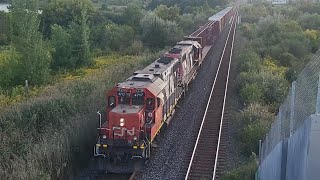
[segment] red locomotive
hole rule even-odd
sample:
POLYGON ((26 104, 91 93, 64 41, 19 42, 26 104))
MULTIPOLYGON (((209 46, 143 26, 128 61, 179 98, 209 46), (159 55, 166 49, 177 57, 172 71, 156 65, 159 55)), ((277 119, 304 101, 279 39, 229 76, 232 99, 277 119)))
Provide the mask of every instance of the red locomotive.
POLYGON ((119 83, 107 93, 106 121, 103 123, 100 115, 100 120, 99 135, 94 150, 94 154, 98 159, 99 168, 104 171, 121 173, 128 172, 132 172, 135 164, 149 158, 150 156, 152 142, 161 128, 165 123, 169 123, 174 113, 174 109, 182 94, 187 91, 188 85, 195 76, 198 69, 215 40, 227 23, 231 16, 233 10, 230 6, 214 16, 216 18, 210 21, 189 36, 185 37, 184 41, 179 42, 171 49, 161 57, 143 69, 137 71, 130 77, 126 81, 119 83))

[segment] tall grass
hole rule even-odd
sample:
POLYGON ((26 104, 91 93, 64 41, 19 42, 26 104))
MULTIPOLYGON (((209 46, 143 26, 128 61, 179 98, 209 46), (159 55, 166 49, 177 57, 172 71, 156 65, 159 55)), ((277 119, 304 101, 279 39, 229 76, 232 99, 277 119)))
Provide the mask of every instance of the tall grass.
POLYGON ((135 70, 144 66, 156 58, 156 55, 143 55, 139 56, 117 56, 113 63, 107 62, 102 64, 103 58, 99 60, 101 68, 93 72, 89 75, 62 82, 50 87, 38 97, 29 100, 13 107, 7 109, 0 114, 0 175, 1 179, 55 179, 62 176, 65 172, 66 167, 72 167, 76 164, 78 164, 92 154, 92 148, 94 143, 97 124, 97 119, 96 112, 105 105, 105 95, 107 91, 118 82, 123 80, 127 77, 135 70))

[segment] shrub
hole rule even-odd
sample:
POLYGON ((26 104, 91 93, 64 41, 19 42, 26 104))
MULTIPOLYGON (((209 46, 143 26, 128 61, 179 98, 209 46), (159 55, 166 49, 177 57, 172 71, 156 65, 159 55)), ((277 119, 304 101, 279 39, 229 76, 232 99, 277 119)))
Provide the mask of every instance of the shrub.
POLYGON ((240 96, 243 102, 248 103, 259 102, 263 102, 263 90, 258 84, 254 83, 255 84, 247 84, 242 88, 240 90, 240 96))
POLYGON ((265 134, 268 130, 271 124, 274 117, 274 114, 269 112, 267 107, 261 105, 256 103, 253 104, 251 104, 244 109, 241 113, 237 115, 237 122, 241 128, 238 131, 239 137, 238 135, 240 145, 242 150, 244 154, 248 155, 252 152, 258 153, 258 148, 259 140, 263 139, 265 134))
POLYGON ((248 162, 244 164, 243 164, 227 173, 221 178, 224 180, 255 180, 255 174, 258 167, 258 165, 256 161, 256 156, 253 152, 248 162))

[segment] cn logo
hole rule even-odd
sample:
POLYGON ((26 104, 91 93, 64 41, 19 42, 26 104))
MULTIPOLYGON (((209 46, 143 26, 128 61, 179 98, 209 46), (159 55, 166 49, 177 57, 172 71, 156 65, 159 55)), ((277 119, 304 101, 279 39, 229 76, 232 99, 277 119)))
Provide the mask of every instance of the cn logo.
POLYGON ((113 127, 114 135, 116 136, 123 137, 125 133, 128 135, 133 136, 135 132, 135 128, 133 126, 131 130, 125 128, 119 127, 113 127))

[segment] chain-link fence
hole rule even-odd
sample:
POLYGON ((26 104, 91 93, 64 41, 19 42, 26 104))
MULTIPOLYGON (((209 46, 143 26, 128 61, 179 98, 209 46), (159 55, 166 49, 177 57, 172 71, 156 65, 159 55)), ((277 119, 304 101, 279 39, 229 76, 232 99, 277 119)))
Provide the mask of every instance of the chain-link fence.
POLYGON ((316 110, 319 114, 320 106, 320 94, 318 95, 319 88, 320 58, 320 49, 312 58, 300 74, 295 82, 293 82, 288 95, 283 104, 279 107, 279 112, 275 120, 260 147, 260 162, 262 162, 277 144, 282 140, 287 138, 297 130, 309 116, 316 113, 316 110))

